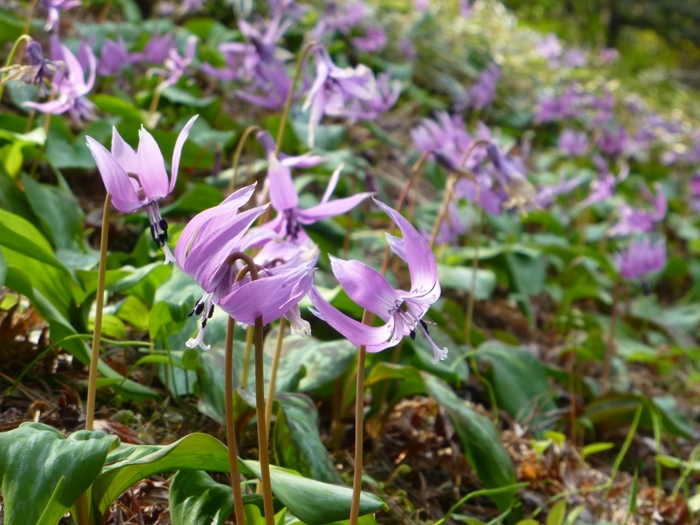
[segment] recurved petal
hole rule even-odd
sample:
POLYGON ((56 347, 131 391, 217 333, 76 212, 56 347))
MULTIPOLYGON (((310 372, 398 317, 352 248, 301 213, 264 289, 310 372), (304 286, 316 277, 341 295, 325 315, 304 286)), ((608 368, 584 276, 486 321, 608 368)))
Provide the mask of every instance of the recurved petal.
POLYGON ((218 306, 236 320, 253 326, 257 317, 262 316, 263 324, 267 324, 283 316, 307 294, 313 283, 314 266, 310 265, 264 277, 254 281, 248 280, 234 285, 231 292, 219 301, 218 306))
POLYGON ((91 151, 104 182, 107 191, 112 197, 112 203, 118 210, 124 213, 130 213, 143 205, 138 198, 129 177, 114 156, 103 146, 92 138, 93 137, 86 137, 88 147, 91 151))
POLYGON ((374 194, 370 193, 360 193, 353 196, 341 199, 337 199, 332 201, 323 203, 305 210, 298 210, 297 215, 298 219, 301 224, 311 224, 319 220, 342 214, 352 209, 365 199, 374 194))
POLYGON ((177 178, 182 149, 190 131, 190 130, 198 116, 196 115, 190 119, 183 128, 178 136, 174 149, 171 167, 171 175, 168 189, 168 193, 172 192, 175 186, 177 178))
POLYGON ((385 236, 391 250, 400 258, 405 262, 407 257, 406 252, 405 245, 403 239, 395 236, 385 232, 385 236))
POLYGON ((152 135, 146 129, 142 127, 139 132, 140 138, 136 158, 137 169, 136 173, 149 202, 160 199, 169 193, 169 183, 163 157, 159 147, 152 135))
POLYGON ((361 346, 372 347, 373 351, 378 351, 390 346, 394 325, 393 316, 386 325, 375 327, 365 325, 347 316, 328 303, 313 286, 309 292, 309 297, 314 305, 315 309, 311 309, 312 313, 329 324, 358 348, 361 346))
POLYGON ((428 243, 418 231, 398 212, 374 198, 375 203, 387 213, 402 231, 407 264, 411 278, 411 291, 426 292, 434 289, 438 281, 437 269, 433 253, 428 243))
POLYGON ((334 274, 349 297, 360 306, 380 316, 386 322, 400 306, 403 300, 381 274, 372 268, 356 260, 347 261, 330 256, 331 266, 334 274))
POLYGON ((112 154, 127 173, 132 173, 136 174, 137 167, 136 158, 136 153, 130 145, 124 141, 117 131, 116 127, 113 127, 112 140, 112 154))
POLYGON ((269 163, 268 175, 270 182, 270 199, 275 210, 282 211, 289 209, 295 209, 298 205, 298 195, 294 186, 290 170, 287 166, 283 165, 275 156, 270 156, 269 163))
POLYGON ((30 102, 26 102, 22 105, 37 110, 43 113, 57 114, 61 114, 69 110, 73 105, 69 99, 61 97, 61 98, 43 103, 30 102))

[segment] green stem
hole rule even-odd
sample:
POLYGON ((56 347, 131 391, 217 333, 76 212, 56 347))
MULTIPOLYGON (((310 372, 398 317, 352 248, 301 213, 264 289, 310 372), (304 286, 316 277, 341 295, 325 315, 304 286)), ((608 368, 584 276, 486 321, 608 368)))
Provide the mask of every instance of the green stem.
POLYGON ((269 438, 270 427, 271 423, 272 408, 275 394, 276 378, 278 371, 285 329, 285 318, 281 317, 279 325, 275 349, 270 375, 266 408, 265 414, 266 430, 266 434, 269 438))
POLYGON ((154 121, 154 116, 159 103, 160 96, 164 88, 164 76, 161 74, 158 78, 158 82, 154 92, 146 122, 146 126, 150 128, 154 128, 156 124, 154 121))
POLYGON ((24 34, 28 35, 31 27, 31 22, 36 4, 38 0, 32 0, 30 4, 25 22, 25 24, 23 32, 24 34))
MULTIPOLYGON (((32 41, 31 37, 27 34, 25 34, 29 32, 25 30, 25 33, 16 39, 14 44, 10 52, 6 61, 5 68, 9 68, 12 64, 19 48, 22 42, 27 41, 32 41)), ((5 87, 5 82, 0 83, 0 102, 3 96, 5 87)), ((34 0, 33 4, 37 1, 34 0)))
POLYGON ((228 319, 225 343, 225 368, 224 372, 225 384, 225 421, 228 449, 231 483, 233 493, 236 522, 237 525, 245 525, 245 518, 240 480, 240 473, 238 467, 238 463, 236 437, 233 410, 233 345, 235 325, 233 318, 229 317, 228 319))
MULTIPOLYGON (((358 356, 356 386, 355 413, 355 460, 353 482, 353 491, 349 522, 349 525, 357 525, 359 517, 363 466, 364 398, 364 382, 366 355, 366 347, 363 345, 359 347, 358 356)), ((363 312, 362 323, 366 325, 370 325, 372 314, 366 310, 363 312)))
POLYGON ((636 412, 632 424, 629 430, 620 452, 616 458, 616 459, 611 470, 609 483, 603 495, 603 500, 607 499, 610 491, 612 489, 617 472, 630 446, 635 435, 644 407, 641 403, 636 412))
POLYGON ((98 367, 102 322, 102 317, 104 302, 106 267, 107 249, 109 226, 109 217, 111 206, 111 195, 107 194, 104 202, 100 243, 100 251, 98 271, 98 278, 96 296, 96 311, 93 332, 92 347, 89 374, 87 403, 86 410, 86 419, 85 428, 88 430, 93 430, 98 367))
POLYGON ((260 126, 254 125, 246 128, 239 141, 236 150, 234 154, 232 165, 232 174, 231 178, 229 182, 228 191, 229 195, 233 192, 235 188, 235 184, 240 158, 245 142, 250 134, 254 131, 260 130, 260 126))
POLYGON ((302 67, 310 50, 317 45, 315 41, 310 41, 302 51, 296 65, 294 74, 286 100, 284 105, 276 138, 276 142, 275 157, 279 155, 287 121, 293 99, 295 87, 301 75, 302 67))
POLYGON ((606 346, 605 357, 601 383, 601 395, 607 394, 609 389, 609 380, 612 357, 615 351, 616 346, 615 339, 615 333, 619 298, 621 289, 621 284, 619 278, 618 278, 613 291, 613 301, 611 309, 610 324, 608 338, 606 346))
POLYGON ((89 513, 89 509, 88 502, 87 493, 82 493, 79 497, 76 503, 76 509, 77 509, 75 517, 78 525, 90 525, 89 513))

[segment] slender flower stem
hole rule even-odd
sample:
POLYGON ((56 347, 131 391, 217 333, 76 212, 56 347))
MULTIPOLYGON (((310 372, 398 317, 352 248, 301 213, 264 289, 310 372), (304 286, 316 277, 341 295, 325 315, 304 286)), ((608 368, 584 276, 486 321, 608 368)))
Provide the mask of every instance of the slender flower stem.
POLYGON ((294 74, 284 106, 280 121, 276 138, 276 143, 275 156, 278 156, 280 152, 285 130, 286 124, 291 107, 293 99, 295 87, 301 75, 303 64, 310 50, 318 44, 314 41, 310 41, 304 48, 301 53, 296 65, 294 74))
POLYGON ((244 358, 242 374, 241 381, 241 388, 246 389, 247 387, 248 377, 252 352, 253 341, 254 335, 254 327, 249 326, 246 333, 246 344, 244 354, 244 358))
MULTIPOLYGON (((363 468, 364 414, 364 382, 366 355, 366 348, 363 344, 358 351, 358 357, 356 387, 355 412, 355 462, 354 469, 352 502, 349 521, 349 525, 357 525, 359 516, 363 468)), ((372 314, 366 310, 363 312, 362 323, 366 325, 371 324, 372 314)))
POLYGON ((154 120, 155 113, 157 109, 162 91, 165 89, 164 77, 161 73, 158 78, 158 82, 156 87, 154 93, 151 103, 146 121, 146 126, 150 128, 154 128, 156 124, 154 120))
POLYGON ((611 309, 610 324, 608 337, 606 346, 606 350, 603 370, 601 382, 601 395, 607 394, 610 386, 609 381, 610 370, 612 357, 616 349, 615 334, 619 298, 621 291, 621 284, 618 278, 613 291, 613 301, 611 309))
MULTIPOLYGON (((264 509, 266 525, 274 525, 274 511, 269 466, 268 441, 266 432, 264 379, 263 358, 263 320, 261 315, 255 321, 254 339, 255 343, 255 371, 256 393, 256 407, 258 438, 259 458, 263 496, 264 509)), ((249 255, 239 251, 228 256, 227 263, 232 266, 237 260, 242 260, 247 267, 246 271, 240 271, 235 280, 240 280, 249 270, 252 280, 257 280, 259 277, 257 265, 249 255)), ((225 392, 226 399, 233 397, 232 385, 230 390, 225 392)), ((225 355, 232 362, 232 352, 225 355)), ((232 363, 229 365, 232 371, 232 363)))
POLYGON ((98 276, 96 296, 96 309, 93 334, 88 385, 85 428, 93 431, 99 356, 104 300, 106 268, 107 248, 109 228, 109 216, 111 208, 111 194, 106 194, 103 210, 102 227, 100 242, 100 252, 98 270, 98 276))
MULTIPOLYGON (((27 33, 26 29, 24 34, 17 38, 8 56, 5 64, 5 68, 9 68, 12 64, 22 42, 28 42, 32 40, 32 39, 27 33)), ((0 83, 0 100, 1 102, 5 87, 5 82, 0 83)))
POLYGON ((228 190, 229 195, 234 192, 235 185, 240 159, 244 145, 247 139, 251 133, 255 131, 260 130, 260 126, 254 125, 246 128, 240 138, 233 158, 232 165, 232 175, 229 183, 228 190))
POLYGON ((268 442, 266 430, 267 426, 265 415, 266 410, 265 406, 263 356, 263 321, 262 316, 255 319, 255 366, 256 388, 256 404, 259 456, 263 494, 266 525, 275 525, 274 518, 274 511, 269 467, 268 442))
POLYGON ((224 372, 225 384, 225 421, 228 449, 231 483, 233 493, 236 522, 237 525, 245 525, 245 518, 240 481, 240 473, 238 467, 237 449, 233 410, 233 345, 235 325, 233 318, 229 317, 228 319, 225 343, 225 368, 224 372))
POLYGON ((444 197, 430 235, 429 244, 431 248, 433 248, 441 225, 445 218, 448 212, 448 206, 453 197, 453 187, 457 178, 454 174, 450 174, 447 180, 444 197))
POLYGON ((107 0, 104 5, 98 16, 97 21, 98 24, 103 24, 106 19, 108 13, 112 5, 113 1, 114 0, 107 0))
POLYGON ((73 516, 75 519, 78 525, 90 525, 88 505, 87 493, 82 493, 79 497, 76 503, 76 516, 73 516))
POLYGON ((282 348, 285 329, 285 318, 281 317, 279 325, 275 349, 270 375, 266 408, 265 414, 266 430, 266 435, 269 437, 271 422, 272 408, 275 394, 276 378, 278 371, 282 348))
POLYGON ((36 4, 38 0, 32 0, 30 3, 28 10, 24 28, 23 33, 27 35, 29 34, 31 27, 31 22, 36 4))

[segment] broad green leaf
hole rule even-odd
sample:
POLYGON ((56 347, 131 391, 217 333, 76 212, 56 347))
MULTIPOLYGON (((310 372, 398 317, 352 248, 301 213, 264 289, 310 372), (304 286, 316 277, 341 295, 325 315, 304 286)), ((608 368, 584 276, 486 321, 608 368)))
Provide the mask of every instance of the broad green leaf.
POLYGON ((0 288, 2 288, 5 284, 7 273, 8 268, 7 263, 4 257, 2 250, 0 250, 0 288))
POLYGON ((494 341, 488 341, 478 348, 477 359, 490 365, 486 373, 486 377, 493 387, 499 407, 505 409, 513 418, 517 418, 522 422, 529 421, 535 412, 533 424, 538 425, 542 419, 541 415, 557 408, 551 397, 545 369, 541 361, 528 351, 517 347, 510 347, 494 341))
POLYGON ((141 112, 138 108, 126 101, 110 95, 102 94, 98 94, 91 98, 92 102, 100 109, 105 112, 111 114, 128 121, 139 123, 146 123, 141 112))
POLYGON ((440 285, 444 288, 461 290, 472 294, 472 284, 475 283, 475 299, 480 300, 489 299, 496 285, 496 276, 493 271, 485 269, 478 269, 476 273, 476 280, 474 280, 474 273, 472 268, 461 266, 450 266, 442 264, 437 264, 440 285))
POLYGON ((581 456, 583 460, 588 456, 594 454, 612 449, 615 445, 614 443, 606 442, 599 442, 597 443, 592 443, 583 447, 581 451, 581 456))
POLYGON ((319 421, 318 414, 315 404, 307 395, 287 393, 277 395, 275 399, 279 407, 274 428, 274 449, 279 464, 284 467, 292 469, 307 477, 320 481, 342 485, 343 483, 327 450, 321 439, 319 431, 319 421))
POLYGON ((544 288, 546 273, 546 265, 542 254, 533 255, 529 255, 519 252, 511 252, 505 254, 505 259, 507 263, 514 289, 528 296, 532 296, 540 294, 544 288))
POLYGON ((149 317, 150 313, 147 306, 135 296, 128 296, 117 313, 117 316, 122 320, 130 324, 134 328, 138 330, 144 330, 148 328, 149 324, 149 317))
POLYGON ((187 106, 200 108, 208 106, 215 100, 215 96, 201 97, 197 97, 186 90, 177 87, 171 86, 161 92, 162 97, 174 103, 182 104, 187 106))
POLYGON ((163 216, 178 214, 196 214, 209 208, 215 207, 223 201, 220 190, 208 184, 196 184, 190 188, 176 201, 161 210, 163 216))
MULTIPOLYGON (((108 456, 103 472, 94 483, 92 492, 95 503, 101 513, 125 490, 139 480, 160 472, 178 470, 202 470, 220 472, 229 472, 228 455, 226 447, 214 437, 206 434, 193 433, 167 446, 131 445, 123 444, 108 456)), ((349 515, 352 493, 351 489, 323 483, 305 478, 278 467, 271 467, 271 477, 273 493, 292 514, 310 525, 319 525, 342 519, 349 515)), ((384 504, 373 495, 363 492, 361 500, 361 514, 373 513, 384 504)), ((239 467, 242 474, 247 475, 251 474, 260 479, 258 462, 239 460, 239 467)))
POLYGON ((52 247, 40 232, 31 223, 19 216, 0 208, 0 245, 15 251, 18 253, 45 263, 69 274, 66 268, 55 256, 52 247))
MULTIPOLYGON (((170 486, 169 493, 170 513, 173 525, 224 525, 226 520, 234 511, 234 503, 231 487, 217 483, 207 474, 203 471, 181 470, 174 477, 170 486)), ((262 494, 243 494, 243 505, 256 505, 261 511, 264 511, 262 494)), ((278 500, 273 498, 276 513, 283 509, 278 500)))
POLYGON ((4 500, 5 522, 17 525, 55 525, 68 510, 90 486, 99 474, 110 449, 117 445, 119 438, 99 432, 78 431, 66 438, 56 429, 40 423, 23 423, 19 428, 0 434, 0 487, 4 500))
MULTIPOLYGON (((516 480, 513 466, 509 457, 502 445, 499 434, 490 420, 484 416, 477 413, 453 392, 447 384, 431 375, 422 373, 427 391, 447 412, 463 447, 466 456, 485 488, 496 488, 515 484, 516 480)), ((490 497, 502 511, 511 507, 515 495, 514 491, 511 493, 492 495, 490 497)))

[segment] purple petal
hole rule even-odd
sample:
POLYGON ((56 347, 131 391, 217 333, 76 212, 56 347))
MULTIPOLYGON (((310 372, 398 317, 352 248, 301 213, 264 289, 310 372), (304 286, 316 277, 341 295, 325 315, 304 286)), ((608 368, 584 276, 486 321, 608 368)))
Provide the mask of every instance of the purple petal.
POLYGON ((112 154, 127 173, 137 173, 136 153, 131 146, 124 141, 117 131, 116 127, 113 127, 112 142, 111 151, 112 149, 112 154))
POLYGON ((298 219, 301 224, 311 224, 317 221, 345 213, 352 209, 365 199, 373 195, 372 193, 361 193, 350 197, 341 199, 337 199, 330 202, 323 203, 306 210, 298 210, 297 215, 298 219))
POLYGON ((268 176, 270 183, 270 199, 275 210, 280 211, 297 208, 298 204, 298 196, 292 178, 290 169, 279 161, 276 157, 270 157, 269 164, 268 176))
POLYGON ((407 258, 404 241, 403 239, 395 236, 385 232, 385 236, 390 248, 395 254, 405 262, 407 258))
POLYGON ((370 347, 375 351, 379 351, 390 346, 391 342, 390 338, 394 332, 394 318, 392 317, 387 324, 379 327, 374 327, 365 325, 347 316, 328 303, 313 286, 309 292, 309 297, 314 305, 315 310, 311 310, 316 316, 325 321, 357 347, 363 346, 370 347))
POLYGON ((436 265, 433 253, 428 243, 412 225, 406 219, 393 209, 374 198, 375 203, 387 213, 402 231, 406 254, 407 256, 406 260, 411 278, 411 285, 412 291, 426 291, 434 289, 438 281, 436 265))
POLYGON ((330 256, 332 271, 349 297, 356 303, 365 309, 377 314, 386 322, 400 306, 403 300, 383 276, 372 268, 356 260, 346 261, 330 256))
POLYGON ((169 187, 168 176, 166 171, 163 157, 159 147, 152 135, 146 129, 142 127, 139 132, 140 138, 136 157, 137 163, 137 174, 142 187, 149 201, 157 200, 165 196, 169 193, 169 187))
POLYGON ((171 176, 169 186, 168 193, 172 192, 175 186, 179 169, 179 165, 182 149, 187 138, 190 130, 198 116, 199 115, 194 115, 186 124, 179 134, 175 146, 171 166, 171 176))
POLYGON ((321 156, 308 154, 303 155, 283 158, 280 162, 285 166, 291 168, 307 168, 314 167, 322 163, 327 161, 327 159, 321 156))
POLYGON ((143 205, 138 198, 129 177, 117 160, 106 148, 92 138, 93 137, 86 137, 88 147, 92 154, 102 177, 107 191, 112 197, 112 201, 115 207, 120 211, 124 213, 130 213, 143 205))
POLYGON ((330 198, 337 185, 339 178, 340 174, 344 167, 344 163, 341 163, 334 171, 330 179, 320 203, 326 203, 330 198))
POLYGON ((43 113, 60 114, 64 113, 72 107, 72 103, 68 100, 64 99, 59 99, 55 100, 42 103, 30 102, 26 102, 22 105, 34 109, 43 113))

